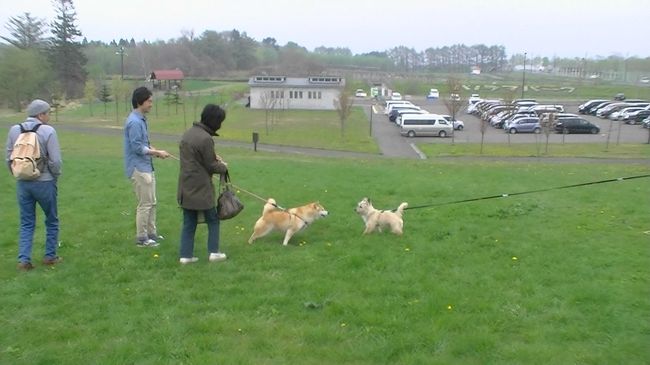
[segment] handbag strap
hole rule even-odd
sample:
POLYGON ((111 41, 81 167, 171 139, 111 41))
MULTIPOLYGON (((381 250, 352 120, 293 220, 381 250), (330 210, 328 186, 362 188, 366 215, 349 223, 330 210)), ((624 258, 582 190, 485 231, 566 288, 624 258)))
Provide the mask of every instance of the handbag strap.
POLYGON ((225 174, 220 174, 219 186, 219 190, 222 191, 229 190, 230 186, 231 186, 231 182, 230 178, 229 173, 227 170, 225 174))

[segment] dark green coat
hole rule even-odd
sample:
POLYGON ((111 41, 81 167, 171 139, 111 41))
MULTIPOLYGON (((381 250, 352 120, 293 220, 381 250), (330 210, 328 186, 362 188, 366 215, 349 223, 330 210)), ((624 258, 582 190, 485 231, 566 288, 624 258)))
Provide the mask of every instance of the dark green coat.
POLYGON ((180 142, 180 168, 177 195, 178 203, 182 208, 192 210, 206 210, 216 206, 215 197, 215 188, 212 179, 212 174, 223 174, 227 172, 227 166, 218 160, 214 148, 214 141, 212 137, 218 135, 202 123, 195 123, 184 134, 180 142))

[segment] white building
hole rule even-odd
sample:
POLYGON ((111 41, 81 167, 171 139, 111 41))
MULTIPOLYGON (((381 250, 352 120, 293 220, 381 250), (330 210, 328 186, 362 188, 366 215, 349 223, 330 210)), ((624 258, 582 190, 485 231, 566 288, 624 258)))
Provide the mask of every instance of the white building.
POLYGON ((341 92, 345 86, 345 78, 337 76, 321 76, 299 77, 273 76, 252 76, 248 82, 250 89, 250 105, 251 109, 300 109, 323 110, 335 110, 334 101, 338 99, 341 92))

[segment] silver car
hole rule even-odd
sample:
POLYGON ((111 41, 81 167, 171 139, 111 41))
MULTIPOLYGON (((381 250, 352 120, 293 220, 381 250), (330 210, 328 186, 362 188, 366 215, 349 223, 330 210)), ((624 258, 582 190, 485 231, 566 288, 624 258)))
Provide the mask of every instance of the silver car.
POLYGON ((537 134, 541 132, 541 126, 538 118, 532 117, 523 118, 517 119, 511 122, 504 128, 507 132, 512 134, 521 133, 535 133, 537 134))

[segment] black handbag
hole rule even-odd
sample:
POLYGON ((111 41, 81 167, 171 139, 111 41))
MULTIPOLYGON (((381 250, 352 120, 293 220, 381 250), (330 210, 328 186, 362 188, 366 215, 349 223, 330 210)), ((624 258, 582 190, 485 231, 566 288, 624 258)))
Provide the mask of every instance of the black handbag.
POLYGON ((234 217, 240 213, 244 208, 243 204, 231 189, 230 177, 227 171, 222 177, 220 182, 221 192, 217 200, 217 212, 219 220, 226 220, 234 217))

